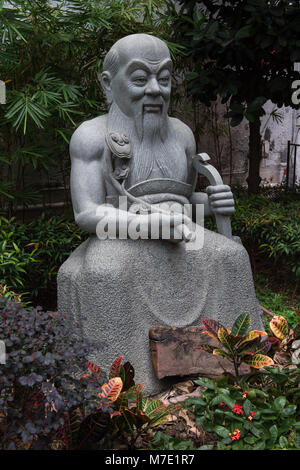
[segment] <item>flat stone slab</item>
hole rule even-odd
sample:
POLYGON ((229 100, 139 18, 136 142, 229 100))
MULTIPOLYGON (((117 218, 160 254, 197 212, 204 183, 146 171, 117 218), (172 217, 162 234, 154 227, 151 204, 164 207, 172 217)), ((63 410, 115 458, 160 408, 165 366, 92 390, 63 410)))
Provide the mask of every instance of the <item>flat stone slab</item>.
MULTIPOLYGON (((185 376, 197 374, 208 377, 217 377, 221 375, 228 374, 234 375, 234 369, 230 361, 224 358, 210 354, 195 347, 208 343, 217 347, 218 343, 208 336, 201 333, 204 331, 202 326, 194 326, 182 328, 163 326, 157 326, 149 329, 149 337, 150 349, 153 367, 157 378, 160 379, 173 376, 185 376)), ((240 370, 240 375, 250 373, 250 367, 242 363, 240 370)))

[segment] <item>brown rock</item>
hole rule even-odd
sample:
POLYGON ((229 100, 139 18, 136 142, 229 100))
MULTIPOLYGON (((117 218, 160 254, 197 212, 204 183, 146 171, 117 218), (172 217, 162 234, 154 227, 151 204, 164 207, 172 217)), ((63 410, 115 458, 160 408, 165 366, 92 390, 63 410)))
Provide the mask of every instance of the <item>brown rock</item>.
MULTIPOLYGON (((150 349, 154 371, 159 380, 165 377, 176 376, 200 375, 208 377, 216 377, 222 375, 235 375, 233 366, 229 360, 211 354, 196 348, 203 344, 209 344, 220 347, 214 340, 206 335, 202 334, 203 330, 202 326, 196 326, 183 328, 179 328, 164 326, 156 326, 149 330, 150 349)), ((243 363, 239 370, 241 375, 250 372, 250 368, 243 363)))

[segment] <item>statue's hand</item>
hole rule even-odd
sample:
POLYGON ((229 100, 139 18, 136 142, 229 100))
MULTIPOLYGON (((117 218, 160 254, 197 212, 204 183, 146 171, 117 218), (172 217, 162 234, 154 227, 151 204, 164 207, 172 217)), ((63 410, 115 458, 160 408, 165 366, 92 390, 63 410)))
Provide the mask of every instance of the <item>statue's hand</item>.
POLYGON ((184 214, 175 214, 170 216, 171 227, 170 234, 170 241, 177 243, 183 240, 186 242, 192 241, 196 235, 192 229, 192 220, 184 214))
POLYGON ((187 242, 194 238, 194 232, 191 230, 192 222, 190 218, 183 214, 177 213, 161 213, 157 212, 149 215, 139 215, 139 223, 143 225, 146 224, 148 225, 148 232, 150 235, 151 229, 151 225, 158 228, 159 238, 163 240, 167 240, 176 243, 183 241, 183 240, 187 242))
POLYGON ((229 216, 233 214, 235 210, 234 206, 234 202, 233 195, 229 186, 225 185, 217 185, 213 186, 208 186, 206 189, 208 196, 209 203, 211 211, 215 214, 225 215, 229 216))

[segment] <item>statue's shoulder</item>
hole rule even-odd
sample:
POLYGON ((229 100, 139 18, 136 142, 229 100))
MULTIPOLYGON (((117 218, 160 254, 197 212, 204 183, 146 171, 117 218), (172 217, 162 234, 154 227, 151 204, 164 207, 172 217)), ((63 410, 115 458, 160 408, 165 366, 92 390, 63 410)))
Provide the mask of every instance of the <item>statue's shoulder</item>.
POLYGON ((89 160, 101 157, 105 144, 106 125, 107 119, 107 115, 103 115, 84 122, 76 129, 71 138, 70 143, 70 152, 71 158, 78 158, 82 160, 89 160))
POLYGON ((176 118, 172 117, 170 117, 171 124, 177 138, 180 138, 181 142, 183 142, 185 149, 190 152, 195 153, 195 140, 194 135, 190 127, 180 120, 176 118))

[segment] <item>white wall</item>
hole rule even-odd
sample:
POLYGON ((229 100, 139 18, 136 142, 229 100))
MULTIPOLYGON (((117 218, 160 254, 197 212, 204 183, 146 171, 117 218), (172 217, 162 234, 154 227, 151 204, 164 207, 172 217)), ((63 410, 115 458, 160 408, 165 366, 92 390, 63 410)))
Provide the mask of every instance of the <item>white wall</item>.
MULTIPOLYGON (((283 177, 283 173, 286 167, 288 148, 288 140, 292 143, 300 144, 300 110, 296 110, 289 107, 283 107, 276 110, 282 117, 282 121, 280 124, 270 117, 270 113, 277 107, 270 101, 265 104, 266 115, 262 117, 261 128, 261 133, 265 146, 266 154, 261 163, 261 177, 272 183, 280 183, 283 177)), ((297 153, 296 174, 296 179, 300 180, 300 146, 297 153)), ((300 71, 300 65, 298 62, 295 66, 295 70, 300 71)), ((294 147, 292 147, 292 154, 294 157, 294 147)), ((293 158, 289 161, 293 164, 293 158)), ((293 90, 290 91, 292 96, 293 90)))

